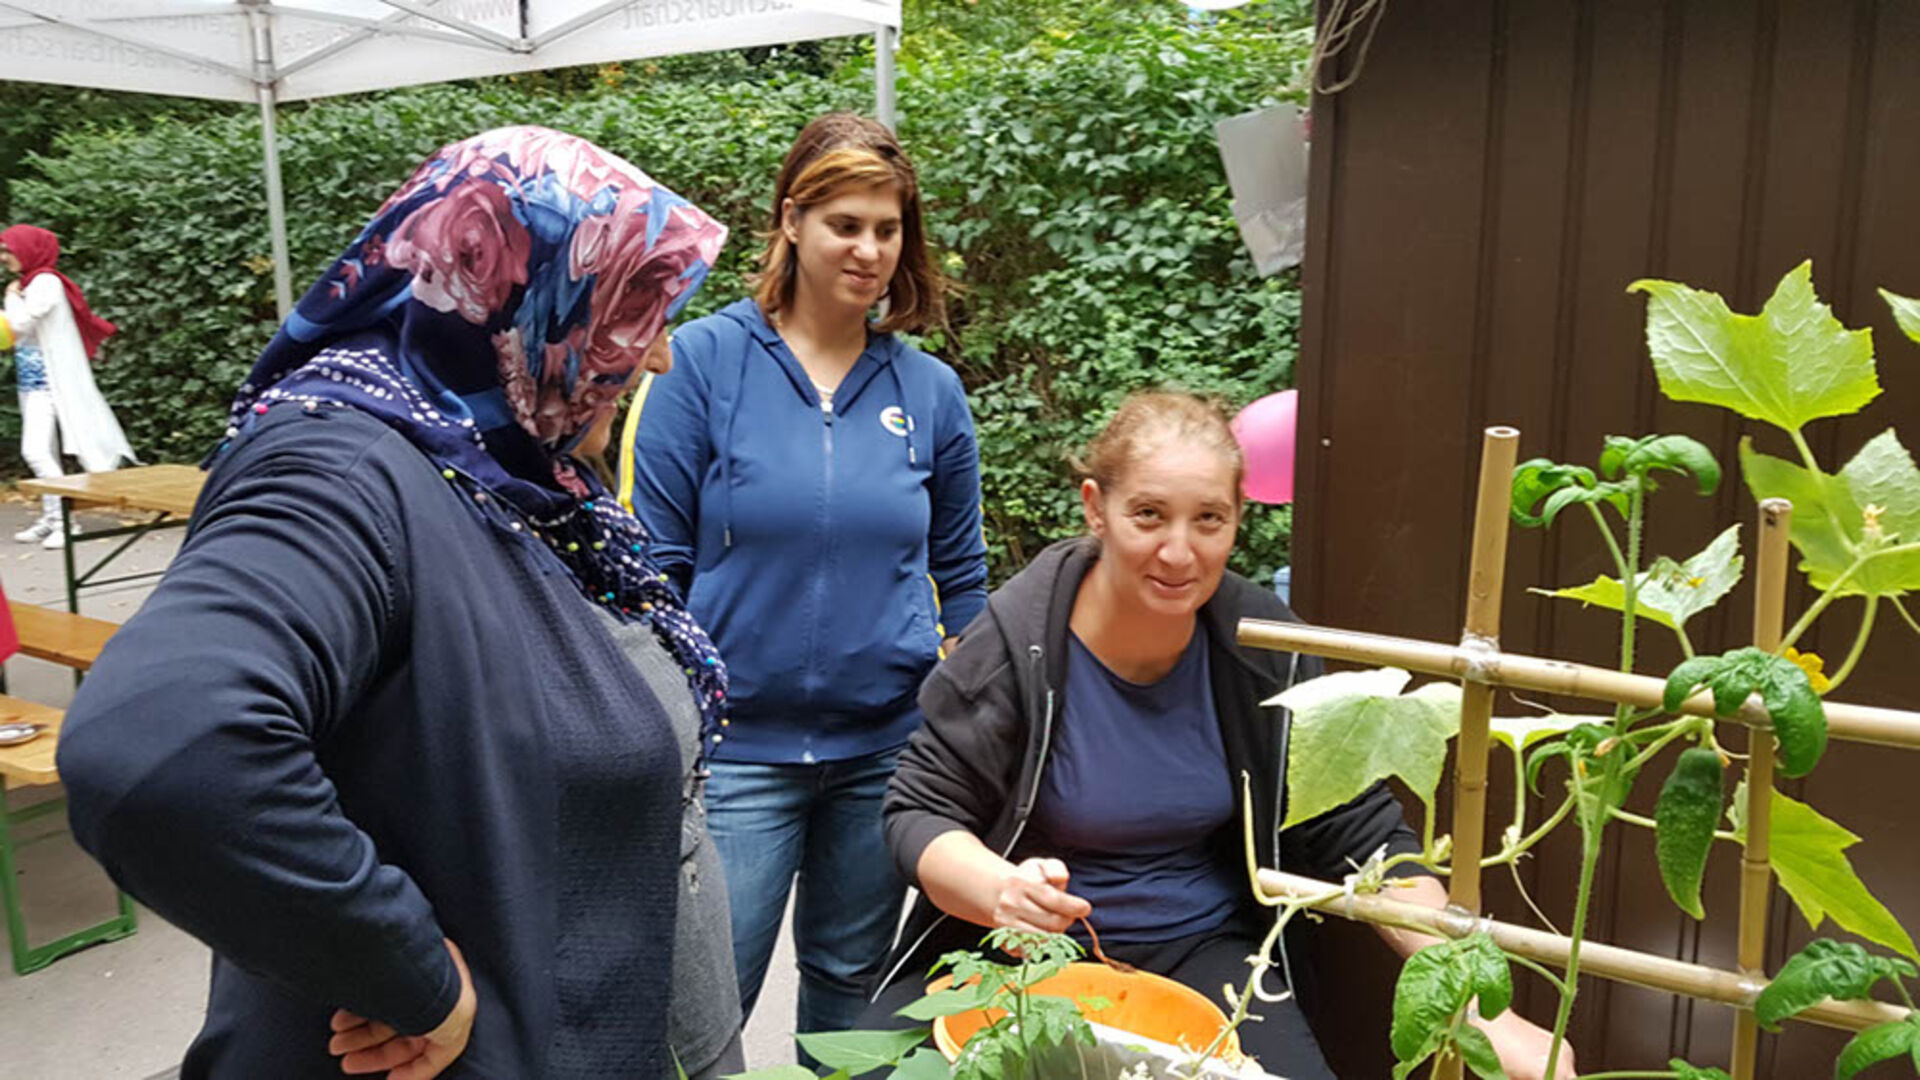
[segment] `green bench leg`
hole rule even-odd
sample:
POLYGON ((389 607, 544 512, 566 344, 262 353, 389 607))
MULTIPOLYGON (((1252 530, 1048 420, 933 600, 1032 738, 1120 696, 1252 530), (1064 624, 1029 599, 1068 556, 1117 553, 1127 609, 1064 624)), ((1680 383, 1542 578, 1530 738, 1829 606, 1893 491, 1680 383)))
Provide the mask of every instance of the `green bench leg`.
POLYGON ((122 939, 137 932, 137 921, 132 899, 123 892, 118 893, 119 916, 37 947, 29 947, 14 855, 15 845, 12 828, 15 823, 23 823, 65 809, 65 798, 52 799, 16 813, 7 808, 5 783, 0 781, 0 899, 4 905, 13 968, 18 975, 25 975, 45 967, 62 956, 97 943, 122 939))

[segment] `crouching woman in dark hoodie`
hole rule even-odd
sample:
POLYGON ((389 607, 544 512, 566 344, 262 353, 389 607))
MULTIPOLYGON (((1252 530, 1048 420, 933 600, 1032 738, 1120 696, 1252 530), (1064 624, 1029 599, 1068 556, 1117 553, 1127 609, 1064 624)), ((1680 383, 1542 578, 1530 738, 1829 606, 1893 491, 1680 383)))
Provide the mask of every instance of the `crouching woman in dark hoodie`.
MULTIPOLYGON (((1243 460, 1219 408, 1191 395, 1161 392, 1130 397, 1084 455, 1081 495, 1089 536, 1056 544, 1000 589, 920 692, 926 722, 902 758, 885 803, 885 835, 898 868, 921 892, 868 1020, 877 1023, 923 991, 929 966, 945 951, 976 946, 986 926, 1073 933, 1088 944, 1083 918, 1094 924, 1106 954, 1215 996, 1223 984, 1240 985, 1267 927, 1245 881, 1241 815, 1273 824, 1259 850, 1260 863, 1336 881, 1383 846, 1389 854, 1420 850, 1389 790, 1379 784, 1346 806, 1283 831, 1285 711, 1260 704, 1292 684, 1320 674, 1318 659, 1240 647, 1234 637, 1240 618, 1292 619, 1279 598, 1225 568, 1239 522, 1243 460), (1241 806, 1241 774, 1252 776, 1252 806, 1241 806)), ((1241 1043, 1267 1070, 1300 1080, 1333 1076, 1294 1000, 1256 1006, 1263 1019, 1240 1028, 1241 1043)), ((1482 1023, 1513 1078, 1541 1077, 1549 1038, 1540 1028, 1508 1012, 1482 1023)), ((1415 876, 1403 898, 1444 907, 1446 894, 1435 878, 1415 876)), ((1435 940, 1383 927, 1381 935, 1404 957, 1435 940)), ((1570 1055, 1564 1055, 1557 1078, 1574 1076, 1570 1055)))

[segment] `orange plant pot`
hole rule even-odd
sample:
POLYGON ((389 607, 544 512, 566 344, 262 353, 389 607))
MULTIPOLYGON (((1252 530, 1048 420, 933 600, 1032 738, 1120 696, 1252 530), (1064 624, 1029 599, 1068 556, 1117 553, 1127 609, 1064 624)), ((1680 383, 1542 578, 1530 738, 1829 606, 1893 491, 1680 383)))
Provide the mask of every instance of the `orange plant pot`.
MULTIPOLYGON (((1029 993, 1079 999, 1097 997, 1108 1000, 1108 1007, 1097 1010, 1079 1006, 1086 1020, 1162 1042, 1198 1050, 1210 1044, 1228 1022, 1224 1013, 1202 994, 1171 979, 1145 972, 1119 973, 1101 963, 1081 962, 1068 965, 1063 971, 1034 985, 1029 993)), ((984 1008, 937 1019, 932 1026, 936 1046, 950 1063, 957 1060, 962 1047, 973 1036, 1005 1015, 1003 1010, 984 1008)), ((1216 1056, 1233 1062, 1242 1059, 1237 1034, 1230 1034, 1216 1056)), ((928 986, 929 994, 951 986, 951 976, 943 976, 928 986)))

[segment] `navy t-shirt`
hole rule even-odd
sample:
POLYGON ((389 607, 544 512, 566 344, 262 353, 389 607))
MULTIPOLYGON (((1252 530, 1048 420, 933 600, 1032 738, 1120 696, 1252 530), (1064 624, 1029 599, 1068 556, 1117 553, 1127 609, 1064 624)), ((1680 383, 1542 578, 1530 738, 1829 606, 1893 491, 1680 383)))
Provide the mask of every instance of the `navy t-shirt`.
POLYGON ((1213 838, 1232 818, 1234 802, 1211 686, 1205 633, 1197 628, 1183 656, 1166 676, 1149 685, 1134 684, 1109 671, 1075 635, 1069 637, 1064 708, 1023 853, 1061 858, 1070 869, 1069 891, 1092 903, 1091 923, 1105 941, 1146 943, 1166 941, 1211 930, 1226 922, 1238 907, 1240 881, 1218 858, 1213 838))

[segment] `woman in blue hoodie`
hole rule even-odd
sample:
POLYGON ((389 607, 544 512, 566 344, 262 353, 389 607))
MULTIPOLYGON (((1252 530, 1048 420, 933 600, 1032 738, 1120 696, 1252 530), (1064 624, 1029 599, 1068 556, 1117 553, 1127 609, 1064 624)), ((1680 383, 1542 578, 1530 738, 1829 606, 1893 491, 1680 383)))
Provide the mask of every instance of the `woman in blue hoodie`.
POLYGON ((886 854, 879 809, 898 754, 922 720, 914 696, 943 645, 983 608, 986 593, 977 447, 963 389, 955 371, 896 337, 943 321, 941 282, 928 256, 915 172, 891 132, 874 121, 837 113, 810 123, 790 150, 776 181, 773 220, 756 295, 680 329, 673 338, 675 371, 643 385, 621 442, 621 494, 655 538, 652 553, 717 643, 731 676, 729 727, 711 755, 708 818, 727 876, 742 1004, 749 1013, 765 975, 787 900, 796 880, 795 943, 801 977, 796 1031, 841 1030, 853 1022, 895 932, 903 888, 886 854))

